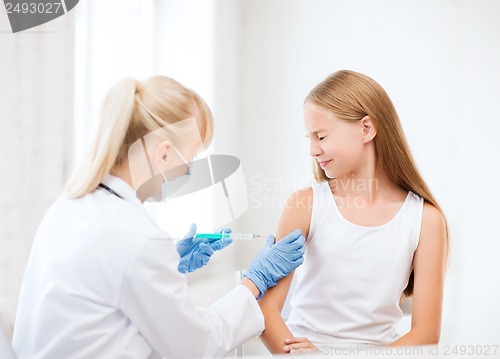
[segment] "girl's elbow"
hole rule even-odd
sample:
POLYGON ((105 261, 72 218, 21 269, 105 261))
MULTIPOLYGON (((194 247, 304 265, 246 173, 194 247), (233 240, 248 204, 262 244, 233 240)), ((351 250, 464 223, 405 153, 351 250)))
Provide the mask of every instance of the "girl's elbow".
POLYGON ((419 331, 418 336, 421 340, 418 340, 419 344, 424 345, 435 345, 439 344, 440 338, 440 332, 438 331, 439 332, 424 330, 423 331, 419 331))
POLYGON ((429 344, 433 344, 435 345, 439 344, 440 340, 440 333, 438 333, 433 336, 432 337, 429 344))
POLYGON ((439 344, 440 338, 440 330, 438 330, 434 329, 434 330, 429 331, 427 337, 427 343, 425 344, 435 345, 439 344))
POLYGON ((431 337, 424 339, 421 344, 424 345, 438 345, 440 340, 439 336, 431 336, 431 337))

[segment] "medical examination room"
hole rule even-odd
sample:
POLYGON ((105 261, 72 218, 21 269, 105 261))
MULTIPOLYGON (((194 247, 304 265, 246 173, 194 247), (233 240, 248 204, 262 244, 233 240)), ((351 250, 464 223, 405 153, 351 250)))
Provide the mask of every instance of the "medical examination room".
POLYGON ((0 9, 0 179, 0 358, 227 358, 310 357, 500 358, 500 236, 495 228, 500 212, 500 119, 500 0, 51 0, 5 0, 0 9))

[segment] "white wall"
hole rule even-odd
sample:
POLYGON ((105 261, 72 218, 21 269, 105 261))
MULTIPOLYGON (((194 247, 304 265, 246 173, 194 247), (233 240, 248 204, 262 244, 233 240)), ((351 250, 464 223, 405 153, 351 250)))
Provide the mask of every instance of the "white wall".
MULTIPOLYGON (((499 97, 500 65, 500 1, 430 1, 408 2, 396 1, 266 0, 245 0, 239 2, 240 34, 239 79, 242 159, 250 183, 253 175, 262 183, 267 180, 275 184, 275 190, 268 193, 278 203, 288 195, 293 186, 286 186, 286 190, 279 190, 277 185, 286 180, 306 181, 309 173, 309 163, 302 122, 302 101, 309 90, 331 72, 346 68, 366 73, 378 81, 387 91, 395 103, 416 160, 425 178, 447 214, 453 237, 453 256, 446 285, 442 341, 462 344, 473 343, 498 344, 498 332, 496 325, 500 320, 498 308, 500 263, 497 255, 500 251, 500 237, 494 229, 500 198, 496 183, 500 173, 497 156, 500 150, 497 134, 500 129, 495 107, 499 97)), ((245 214, 245 225, 252 230, 265 233, 274 231, 281 210, 272 206, 264 210, 255 206, 245 214)))
POLYGON ((74 16, 70 13, 42 26, 12 35, 6 12, 1 9, 0 14, 0 76, 1 80, 0 99, 0 181, 0 314, 11 332, 20 284, 35 231, 44 213, 59 194, 65 181, 71 158, 73 100, 74 16))
POLYGON ((121 0, 120 6, 116 6, 116 1, 112 0, 91 1, 80 1, 74 10, 76 18, 76 26, 74 44, 75 58, 74 73, 75 81, 74 140, 73 147, 74 161, 69 171, 73 171, 77 163, 86 153, 97 124, 103 99, 108 90, 117 82, 126 77, 132 77, 140 79, 150 76, 154 73, 153 68, 154 51, 153 42, 154 22, 153 0, 121 0))

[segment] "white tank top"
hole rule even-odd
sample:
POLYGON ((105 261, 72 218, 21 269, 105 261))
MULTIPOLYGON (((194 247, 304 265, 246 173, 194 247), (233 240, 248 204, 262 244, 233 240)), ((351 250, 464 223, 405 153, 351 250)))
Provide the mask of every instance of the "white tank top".
POLYGON ((287 324, 295 337, 306 337, 317 346, 326 345, 345 347, 351 345, 387 345, 399 337, 394 325, 403 317, 398 301, 406 287, 413 267, 413 256, 419 241, 424 199, 409 191, 403 205, 397 214, 386 224, 374 227, 361 226, 350 222, 342 216, 331 192, 328 182, 324 181, 313 185, 313 207, 304 264, 296 270, 297 284, 290 301, 291 309, 287 324))

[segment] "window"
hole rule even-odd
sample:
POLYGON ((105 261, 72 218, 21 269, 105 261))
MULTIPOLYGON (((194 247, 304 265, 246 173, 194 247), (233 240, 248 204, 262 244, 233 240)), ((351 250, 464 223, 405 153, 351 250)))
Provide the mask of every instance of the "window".
MULTIPOLYGON (((130 76, 140 79, 159 74, 168 76, 197 91, 213 110, 213 73, 214 11, 215 1, 199 0, 123 0, 119 2, 110 0, 87 0, 78 4, 76 15, 75 46, 75 112, 73 157, 76 163, 82 159, 90 143, 97 124, 101 104, 108 89, 122 78, 130 76)), ((171 211, 146 204, 147 209, 158 221, 164 227, 174 236, 181 235, 187 231, 189 225, 178 220, 167 223, 165 219, 171 211)))

